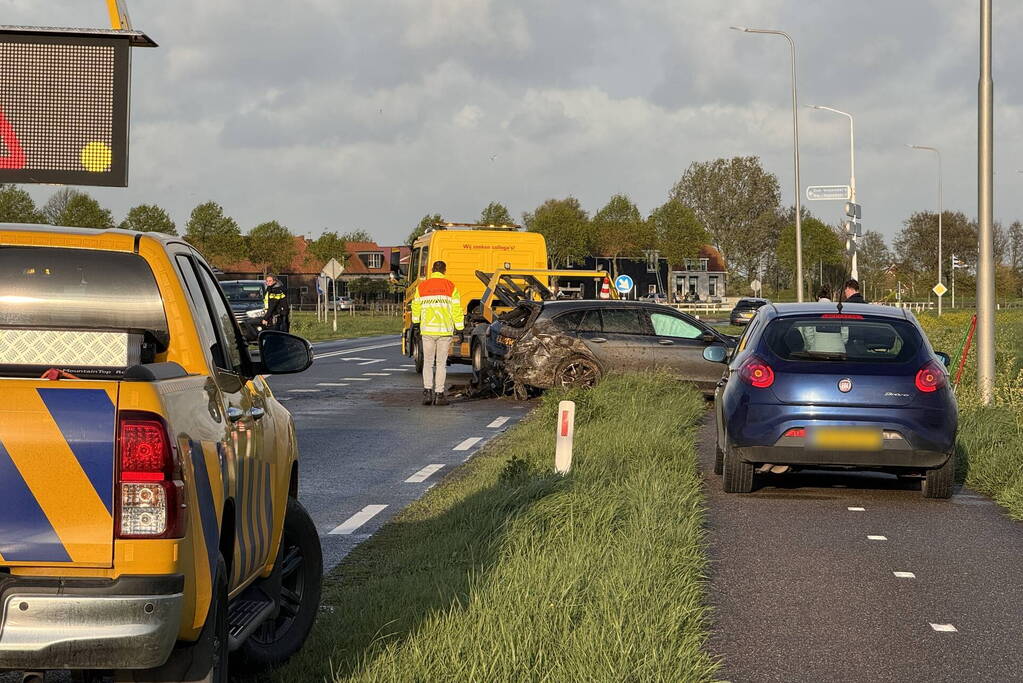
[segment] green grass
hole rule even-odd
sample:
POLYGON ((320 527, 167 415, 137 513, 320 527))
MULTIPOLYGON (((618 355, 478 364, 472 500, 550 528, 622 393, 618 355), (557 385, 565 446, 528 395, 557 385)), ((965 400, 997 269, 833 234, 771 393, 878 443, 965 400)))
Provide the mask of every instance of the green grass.
POLYGON ((705 532, 702 494, 694 447, 695 427, 705 415, 705 399, 665 376, 611 376, 593 391, 548 391, 534 413, 449 476, 353 552, 330 577, 323 598, 330 611, 322 613, 309 643, 275 679, 281 681, 712 681, 717 665, 704 649, 707 633, 705 532), (573 471, 565 478, 552 473, 557 402, 565 397, 577 401, 576 448, 573 471))
POLYGON ((312 341, 321 341, 387 334, 399 334, 402 329, 402 318, 398 316, 358 312, 354 315, 348 312, 337 312, 337 332, 333 331, 333 312, 329 312, 327 323, 318 322, 314 312, 304 311, 292 311, 291 316, 291 332, 312 341))
MULTIPOLYGON (((996 314, 996 381, 995 400, 991 406, 982 406, 976 384, 976 339, 968 357, 957 393, 960 415, 957 451, 960 457, 960 470, 967 486, 988 495, 1005 508, 1012 518, 1023 520, 1023 371, 1023 311, 1007 311, 996 314)), ((918 317, 927 332, 935 349, 949 353, 954 358, 950 373, 954 378, 962 344, 970 323, 971 312, 956 312, 938 317, 932 313, 918 317)))

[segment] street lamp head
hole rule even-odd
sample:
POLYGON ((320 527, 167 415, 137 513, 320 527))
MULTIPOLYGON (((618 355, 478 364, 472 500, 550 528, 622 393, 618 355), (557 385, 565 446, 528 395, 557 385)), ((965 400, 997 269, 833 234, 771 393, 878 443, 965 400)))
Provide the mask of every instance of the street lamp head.
POLYGON ((745 32, 749 32, 749 27, 734 26, 730 26, 729 29, 745 32))

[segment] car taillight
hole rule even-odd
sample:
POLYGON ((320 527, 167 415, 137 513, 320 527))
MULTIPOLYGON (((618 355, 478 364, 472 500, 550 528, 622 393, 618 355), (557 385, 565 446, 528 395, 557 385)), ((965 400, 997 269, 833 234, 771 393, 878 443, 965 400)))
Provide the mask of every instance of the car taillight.
POLYGON ((783 437, 788 437, 805 438, 806 434, 806 430, 803 426, 798 428, 792 428, 786 431, 783 435, 783 437))
POLYGON ((120 415, 118 437, 118 538, 180 538, 183 533, 183 482, 165 422, 154 413, 126 412, 120 415))
POLYGON ((751 385, 758 388, 768 388, 774 383, 774 373, 770 366, 757 356, 750 356, 741 366, 739 370, 740 378, 751 385))
POLYGON ((943 367, 935 361, 928 361, 917 373, 915 379, 916 388, 920 391, 926 393, 934 392, 947 385, 947 376, 943 367))

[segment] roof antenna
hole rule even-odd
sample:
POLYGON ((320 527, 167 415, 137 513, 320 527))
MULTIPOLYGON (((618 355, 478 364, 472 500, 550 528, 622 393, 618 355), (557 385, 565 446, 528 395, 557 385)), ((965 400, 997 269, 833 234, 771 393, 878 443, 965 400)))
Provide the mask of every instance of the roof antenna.
POLYGON ((845 287, 844 286, 840 289, 838 298, 837 309, 838 313, 841 314, 843 306, 843 300, 845 287))

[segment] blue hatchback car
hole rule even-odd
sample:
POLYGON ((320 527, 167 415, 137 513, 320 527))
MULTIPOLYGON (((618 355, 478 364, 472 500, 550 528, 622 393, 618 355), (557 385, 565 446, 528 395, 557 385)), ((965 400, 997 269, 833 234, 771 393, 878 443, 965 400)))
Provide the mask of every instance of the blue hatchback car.
POLYGON ((769 304, 761 307, 730 356, 723 347, 707 347, 704 358, 728 364, 715 394, 718 427, 715 472, 722 475, 725 492, 744 493, 753 489, 755 470, 761 465, 877 470, 900 474, 923 474, 922 492, 926 497, 947 498, 952 494, 955 471, 954 447, 957 429, 957 406, 947 378, 948 355, 935 352, 914 316, 903 309, 867 304, 814 303, 810 304, 769 304))

